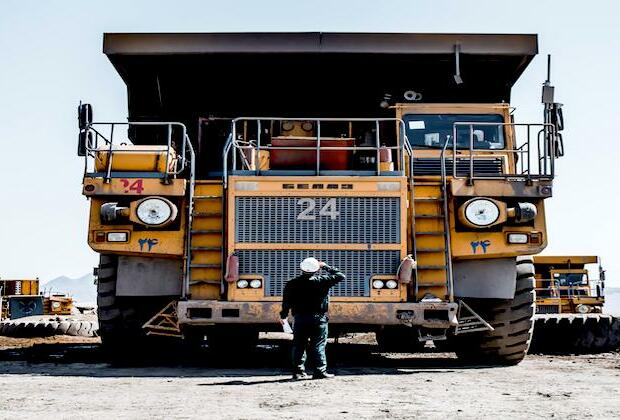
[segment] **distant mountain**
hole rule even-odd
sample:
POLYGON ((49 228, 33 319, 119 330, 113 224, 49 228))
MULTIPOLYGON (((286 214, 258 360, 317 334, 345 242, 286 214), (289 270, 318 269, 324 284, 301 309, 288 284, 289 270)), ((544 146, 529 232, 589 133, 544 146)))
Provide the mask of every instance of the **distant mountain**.
POLYGON ((62 276, 49 281, 39 286, 41 292, 45 291, 46 294, 53 293, 65 294, 73 297, 74 301, 81 304, 95 304, 97 295, 93 274, 87 274, 83 276, 75 279, 62 276))

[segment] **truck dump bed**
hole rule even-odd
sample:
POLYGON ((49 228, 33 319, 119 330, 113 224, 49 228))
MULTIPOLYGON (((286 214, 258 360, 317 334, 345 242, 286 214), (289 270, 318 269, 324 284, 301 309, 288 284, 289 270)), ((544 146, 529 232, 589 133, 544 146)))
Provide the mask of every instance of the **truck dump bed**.
POLYGON ((511 88, 537 52, 537 35, 370 33, 313 33, 109 33, 104 35, 104 50, 128 87, 129 116, 131 120, 151 119, 178 120, 194 124, 197 116, 237 117, 242 116, 379 116, 386 111, 378 106, 386 93, 392 94, 392 102, 404 102, 403 93, 409 89, 423 94, 422 102, 444 102, 491 103, 509 101, 511 88), (455 83, 456 53, 458 49, 462 84, 455 83))

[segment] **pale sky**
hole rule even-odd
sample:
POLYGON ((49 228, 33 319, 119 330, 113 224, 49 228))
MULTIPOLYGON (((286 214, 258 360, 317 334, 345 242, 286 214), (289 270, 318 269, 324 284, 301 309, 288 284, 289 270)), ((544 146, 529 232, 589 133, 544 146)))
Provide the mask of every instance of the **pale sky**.
POLYGON ((6 278, 40 277, 44 281, 64 274, 74 278, 91 271, 98 260, 86 243, 88 205, 81 193, 82 160, 76 156, 76 107, 80 99, 92 103, 98 120, 126 120, 126 87, 102 52, 102 33, 111 32, 325 31, 392 32, 538 33, 540 53, 512 91, 517 123, 541 121, 540 86, 545 76, 545 54, 553 54, 553 82, 556 87, 556 100, 565 104, 566 129, 564 133, 566 156, 558 162, 554 197, 547 201, 549 244, 545 254, 600 254, 608 271, 608 286, 620 287, 620 230, 617 216, 620 205, 618 181, 620 149, 617 110, 620 74, 620 3, 613 1, 566 1, 522 0, 517 2, 440 0, 270 1, 155 1, 60 1, 0 0, 0 276, 6 278))

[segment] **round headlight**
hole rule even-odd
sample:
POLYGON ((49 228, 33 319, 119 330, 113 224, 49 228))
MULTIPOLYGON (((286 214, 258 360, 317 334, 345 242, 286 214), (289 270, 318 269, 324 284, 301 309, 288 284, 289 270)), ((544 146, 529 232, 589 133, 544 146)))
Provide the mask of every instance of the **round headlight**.
POLYGON ((376 289, 380 289, 384 287, 384 282, 381 280, 374 280, 372 283, 373 288, 376 289))
POLYGON ((237 281, 237 287, 240 288, 247 288, 249 284, 247 280, 242 279, 237 281))
POLYGON ((388 280, 385 284, 388 289, 396 289, 398 285, 398 283, 394 280, 388 280))
POLYGON ((281 123, 281 127, 282 131, 292 131, 295 126, 294 122, 292 121, 284 121, 281 123))
POLYGON ((61 306, 60 302, 52 302, 52 308, 57 309, 61 307, 61 306))
POLYGON ((590 312, 590 308, 588 305, 580 304, 576 306, 576 308, 579 313, 582 314, 586 314, 590 312))
POLYGON ((249 285, 250 287, 255 289, 260 288, 262 284, 261 280, 257 279, 253 279, 255 280, 250 281, 249 285))
POLYGON ((464 213, 466 220, 474 225, 482 227, 489 226, 496 222, 499 219, 500 211, 497 205, 492 201, 488 199, 473 199, 465 207, 464 213))
POLYGON ((136 209, 136 215, 139 221, 147 225, 158 226, 163 225, 173 220, 176 216, 177 210, 173 203, 165 199, 159 198, 147 198, 139 203, 136 209))

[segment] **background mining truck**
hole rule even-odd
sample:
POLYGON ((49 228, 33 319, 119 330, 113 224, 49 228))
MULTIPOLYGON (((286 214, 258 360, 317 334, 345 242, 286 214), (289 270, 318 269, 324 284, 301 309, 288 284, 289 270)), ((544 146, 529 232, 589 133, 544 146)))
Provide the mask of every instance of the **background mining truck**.
POLYGON ((21 279, 17 280, 9 279, 0 279, 0 321, 7 319, 14 319, 36 315, 68 315, 72 313, 73 305, 73 299, 65 294, 39 293, 39 279, 21 279))
POLYGON ((531 261, 519 257, 539 253, 547 243, 543 201, 551 196, 555 158, 561 154, 561 111, 548 80, 543 88, 544 122, 540 124, 515 124, 509 104, 511 88, 537 52, 536 35, 283 33, 202 34, 104 34, 104 51, 128 87, 129 123, 94 123, 91 105, 79 106, 79 155, 86 157, 83 192, 91 201, 88 243, 101 257, 98 275, 99 330, 105 347, 126 349, 145 335, 182 335, 187 341, 201 341, 206 335, 209 346, 237 348, 255 343, 259 331, 279 330, 278 314, 285 282, 298 274, 299 261, 311 255, 341 268, 348 278, 333 289, 329 315, 332 332, 375 331, 382 347, 415 350, 421 341, 449 338, 460 358, 510 365, 523 359, 530 341, 534 306, 534 273, 531 261))
POLYGON ((535 331, 532 342, 531 352, 578 353, 592 353, 615 350, 620 347, 620 320, 612 315, 603 313, 604 303, 605 273, 597 256, 536 256, 534 259, 537 297, 536 302, 535 331))

